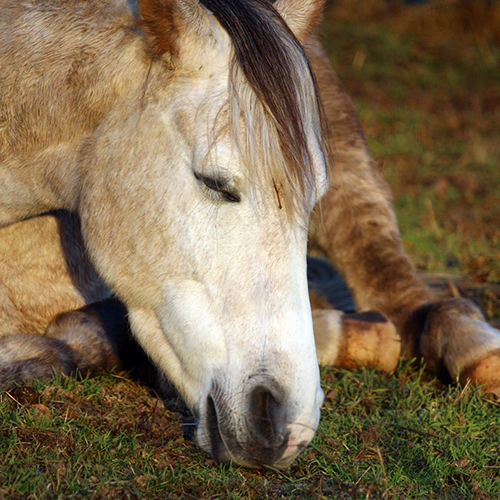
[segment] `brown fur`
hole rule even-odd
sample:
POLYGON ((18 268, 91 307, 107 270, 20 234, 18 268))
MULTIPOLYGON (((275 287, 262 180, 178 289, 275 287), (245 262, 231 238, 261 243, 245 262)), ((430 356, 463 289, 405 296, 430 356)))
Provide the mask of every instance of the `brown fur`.
POLYGON ((430 292, 417 276, 415 270, 404 251, 397 224, 389 188, 378 171, 369 153, 364 135, 355 114, 352 103, 336 77, 323 50, 315 39, 309 39, 305 45, 316 74, 321 96, 331 127, 330 145, 331 155, 331 188, 321 201, 313 218, 310 236, 311 246, 329 258, 343 275, 354 294, 357 305, 360 310, 374 309, 383 312, 394 322, 403 336, 403 350, 408 355, 404 323, 413 309, 433 299, 430 292))
POLYGON ((179 49, 177 43, 179 36, 179 26, 182 22, 181 14, 179 10, 178 3, 172 0, 139 0, 138 4, 140 17, 139 20, 139 25, 144 32, 147 39, 147 45, 153 58, 159 58, 165 54, 169 54, 177 58, 179 54, 179 49))
POLYGON ((328 300, 318 293, 316 291, 309 289, 309 296, 311 304, 311 308, 312 310, 319 309, 328 309, 331 307, 328 301, 328 300))
POLYGON ((79 357, 77 364, 80 373, 96 376, 112 369, 120 367, 120 361, 117 354, 118 348, 113 348, 113 344, 106 332, 105 326, 97 314, 94 314, 88 307, 81 310, 65 312, 55 317, 46 329, 46 337, 55 338, 66 343, 79 357))
POLYGON ((495 394, 496 396, 500 396, 500 348, 495 351, 492 351, 485 357, 476 361, 471 365, 463 369, 459 376, 460 381, 464 386, 468 381, 472 381, 477 384, 482 386, 485 392, 495 394))
MULTIPOLYGON (((314 69, 320 92, 330 125, 331 187, 318 206, 312 220, 310 232, 311 248, 330 259, 343 275, 352 291, 359 311, 375 309, 385 314, 395 325, 401 337, 401 355, 407 358, 419 357, 425 361, 427 368, 438 373, 444 373, 455 381, 460 370, 460 380, 470 379, 500 393, 495 372, 500 358, 497 353, 500 333, 487 326, 479 310, 466 300, 458 299, 451 303, 445 301, 437 302, 418 276, 404 250, 398 228, 389 190, 369 153, 364 135, 354 111, 352 103, 335 75, 323 50, 315 38, 309 38, 306 43, 306 49, 314 69), (475 358, 479 361, 470 365, 472 357, 467 353, 467 346, 474 346, 475 358), (447 347, 445 354, 441 348, 444 337, 447 347)), ((314 311, 316 341, 322 346, 332 335, 331 322, 325 321, 325 315, 314 311)), ((354 353, 353 358, 363 359, 363 351, 373 340, 363 340, 366 345, 355 347, 358 342, 346 331, 341 351, 354 353)), ((358 337, 367 332, 366 325, 352 325, 358 337)), ((378 334, 372 330, 372 339, 378 334)))
POLYGON ((372 366, 388 372, 395 370, 399 358, 401 345, 400 338, 393 324, 379 313, 370 312, 370 316, 365 313, 359 314, 345 315, 342 319, 343 340, 341 345, 338 363, 340 367, 352 369, 364 366, 372 366))

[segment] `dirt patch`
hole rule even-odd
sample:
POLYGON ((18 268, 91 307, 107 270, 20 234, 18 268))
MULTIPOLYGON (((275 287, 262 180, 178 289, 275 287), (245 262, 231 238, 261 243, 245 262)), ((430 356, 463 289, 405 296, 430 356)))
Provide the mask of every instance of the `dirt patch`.
POLYGON ((70 455, 73 450, 71 437, 60 433, 48 431, 42 431, 36 428, 18 427, 15 431, 19 445, 23 451, 34 446, 43 450, 47 450, 56 451, 65 455, 70 455))

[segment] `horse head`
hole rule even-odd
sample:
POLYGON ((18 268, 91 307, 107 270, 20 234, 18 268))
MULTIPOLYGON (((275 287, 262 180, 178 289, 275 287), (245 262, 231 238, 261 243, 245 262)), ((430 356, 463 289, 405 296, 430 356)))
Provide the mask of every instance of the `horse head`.
POLYGON ((144 84, 121 101, 100 124, 86 145, 82 163, 83 186, 78 205, 86 245, 101 275, 127 307, 133 332, 151 358, 175 385, 198 418, 197 441, 216 458, 250 466, 287 466, 313 437, 318 424, 323 395, 320 386, 306 276, 307 221, 314 206, 327 187, 323 121, 312 72, 299 40, 304 40, 318 19, 322 1, 279 0, 273 5, 266 0, 139 0, 137 26, 142 38, 141 64, 148 65, 144 84))

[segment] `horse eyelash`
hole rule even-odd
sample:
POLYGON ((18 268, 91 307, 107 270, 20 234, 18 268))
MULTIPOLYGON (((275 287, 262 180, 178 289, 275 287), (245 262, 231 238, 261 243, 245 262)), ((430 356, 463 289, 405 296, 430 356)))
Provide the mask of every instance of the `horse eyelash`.
POLYGON ((239 203, 241 200, 240 196, 234 192, 227 189, 224 182, 216 178, 211 177, 202 175, 196 172, 193 173, 195 177, 203 186, 210 197, 219 201, 224 201, 232 203, 239 203))

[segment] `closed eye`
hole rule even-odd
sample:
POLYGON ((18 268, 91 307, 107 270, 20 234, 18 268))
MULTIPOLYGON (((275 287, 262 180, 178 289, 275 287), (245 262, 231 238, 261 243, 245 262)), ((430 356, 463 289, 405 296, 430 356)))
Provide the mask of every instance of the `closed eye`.
POLYGON ((195 178, 207 188, 211 192, 216 194, 220 201, 224 201, 234 203, 239 203, 241 199, 240 195, 233 189, 229 185, 229 183, 226 179, 218 177, 212 177, 204 175, 194 172, 195 178))

